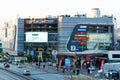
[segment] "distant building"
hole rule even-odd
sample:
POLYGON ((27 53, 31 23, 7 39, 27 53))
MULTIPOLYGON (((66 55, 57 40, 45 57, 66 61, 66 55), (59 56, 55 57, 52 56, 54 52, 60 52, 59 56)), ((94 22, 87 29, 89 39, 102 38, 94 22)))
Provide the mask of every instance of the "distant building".
POLYGON ((36 51, 37 52, 41 50, 45 53, 49 52, 54 48, 58 49, 57 48, 57 37, 58 27, 57 18, 31 18, 33 19, 27 18, 18 18, 18 19, 10 21, 10 22, 5 23, 3 30, 3 37, 2 35, 3 43, 3 52, 7 52, 12 55, 23 55, 25 53, 33 55, 36 55, 36 51))
POLYGON ((3 47, 3 52, 6 52, 12 55, 18 55, 19 53, 19 55, 23 53, 24 49, 24 20, 19 18, 17 19, 12 20, 8 22, 6 22, 5 21, 4 26, 2 30, 3 31, 2 35, 3 47))

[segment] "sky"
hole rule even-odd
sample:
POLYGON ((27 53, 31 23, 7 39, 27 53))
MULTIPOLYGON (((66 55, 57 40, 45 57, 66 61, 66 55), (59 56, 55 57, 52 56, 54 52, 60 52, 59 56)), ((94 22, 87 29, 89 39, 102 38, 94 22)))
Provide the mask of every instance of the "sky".
MULTIPOLYGON (((0 29, 0 31, 4 23, 5 22, 9 21, 9 20, 17 18, 18 16, 22 18, 28 18, 29 16, 35 18, 39 17, 40 18, 44 17, 48 15, 50 15, 54 16, 67 14, 73 16, 78 13, 81 14, 87 14, 89 15, 91 11, 92 8, 100 8, 101 14, 102 15, 113 15, 117 20, 117 25, 119 28, 120 24, 120 11, 119 7, 120 3, 119 3, 120 1, 118 0, 0 0, 0 29)), ((1 34, 1 30, 0 32, 1 34)))

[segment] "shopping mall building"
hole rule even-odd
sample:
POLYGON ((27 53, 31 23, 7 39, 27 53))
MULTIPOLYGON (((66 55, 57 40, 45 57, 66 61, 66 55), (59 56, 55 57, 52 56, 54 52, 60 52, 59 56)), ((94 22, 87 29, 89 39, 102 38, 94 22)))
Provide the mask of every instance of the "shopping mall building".
POLYGON ((116 28, 117 30, 116 23, 116 19, 112 16, 100 16, 99 11, 94 12, 97 13, 92 17, 87 17, 87 15, 86 14, 80 15, 79 14, 72 17, 71 17, 68 15, 60 17, 59 16, 58 29, 58 47, 59 45, 58 49, 59 53, 63 55, 64 54, 69 54, 67 55, 76 54, 85 54, 84 52, 87 50, 109 50, 113 49, 113 47, 116 43, 117 39, 116 28))
POLYGON ((116 37, 116 27, 117 29, 116 22, 116 18, 113 17, 115 16, 106 16, 108 15, 101 16, 98 8, 96 9, 95 7, 94 11, 94 15, 91 17, 87 17, 87 15, 85 14, 80 15, 78 14, 74 16, 66 15, 62 15, 58 17, 54 17, 38 18, 18 18, 9 22, 6 22, 3 29, 2 39, 3 45, 3 51, 6 52, 7 52, 12 55, 22 55, 25 53, 31 54, 32 55, 36 55, 35 51, 36 52, 42 50, 44 54, 48 54, 51 53, 52 50, 57 50, 59 56, 60 55, 65 55, 80 54, 84 54, 84 51, 89 50, 108 50, 112 49, 116 42, 117 38, 116 37))

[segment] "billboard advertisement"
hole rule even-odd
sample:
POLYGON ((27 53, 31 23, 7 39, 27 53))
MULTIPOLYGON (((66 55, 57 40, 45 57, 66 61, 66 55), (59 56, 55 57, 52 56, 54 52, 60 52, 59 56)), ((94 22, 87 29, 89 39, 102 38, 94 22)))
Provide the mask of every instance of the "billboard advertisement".
POLYGON ((36 43, 41 42, 48 42, 48 32, 26 32, 26 38, 25 36, 26 40, 24 41, 29 42, 38 42, 36 43))
POLYGON ((76 25, 72 32, 71 36, 68 41, 67 45, 67 49, 72 52, 81 52, 87 49, 86 42, 87 44, 87 30, 86 26, 81 26, 83 25, 79 26, 81 25, 76 25))
MULTIPOLYGON (((87 50, 99 49, 101 50, 105 49, 105 50, 109 49, 110 44, 111 46, 112 40, 112 33, 104 32, 106 33, 102 32, 98 32, 98 29, 97 29, 92 28, 92 29, 86 26, 79 24, 77 25, 76 25, 72 32, 70 36, 70 38, 68 38, 67 46, 67 50, 69 50, 71 52, 81 52, 87 50)), ((96 28, 98 26, 94 27, 96 28)))
POLYGON ((103 33, 89 33, 88 36, 87 43, 87 47, 88 49, 92 49, 96 47, 103 46, 110 46, 110 43, 112 43, 111 37, 112 39, 112 34, 110 33, 105 33, 107 34, 103 33))
POLYGON ((65 61, 65 65, 68 69, 71 65, 71 58, 66 58, 65 61))
POLYGON ((92 34, 88 34, 88 42, 100 42, 111 43, 112 42, 111 39, 111 34, 107 33, 106 34, 104 33, 92 33, 94 34, 90 33, 92 34))

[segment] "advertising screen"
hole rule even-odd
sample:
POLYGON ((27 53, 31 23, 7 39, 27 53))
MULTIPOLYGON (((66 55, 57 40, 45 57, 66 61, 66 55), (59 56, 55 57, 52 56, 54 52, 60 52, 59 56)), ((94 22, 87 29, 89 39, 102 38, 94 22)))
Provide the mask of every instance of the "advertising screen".
POLYGON ((99 34, 95 33, 93 34, 88 34, 89 40, 88 38, 88 42, 102 42, 111 43, 111 34, 107 33, 106 34, 104 33, 99 34))
POLYGON ((26 42, 48 42, 48 32, 26 32, 26 42))
POLYGON ((111 34, 109 33, 104 34, 106 33, 98 33, 100 34, 96 33, 91 34, 93 33, 89 34, 88 34, 87 47, 88 49, 92 49, 96 47, 103 46, 110 46, 110 43, 112 43, 111 36, 111 34))

